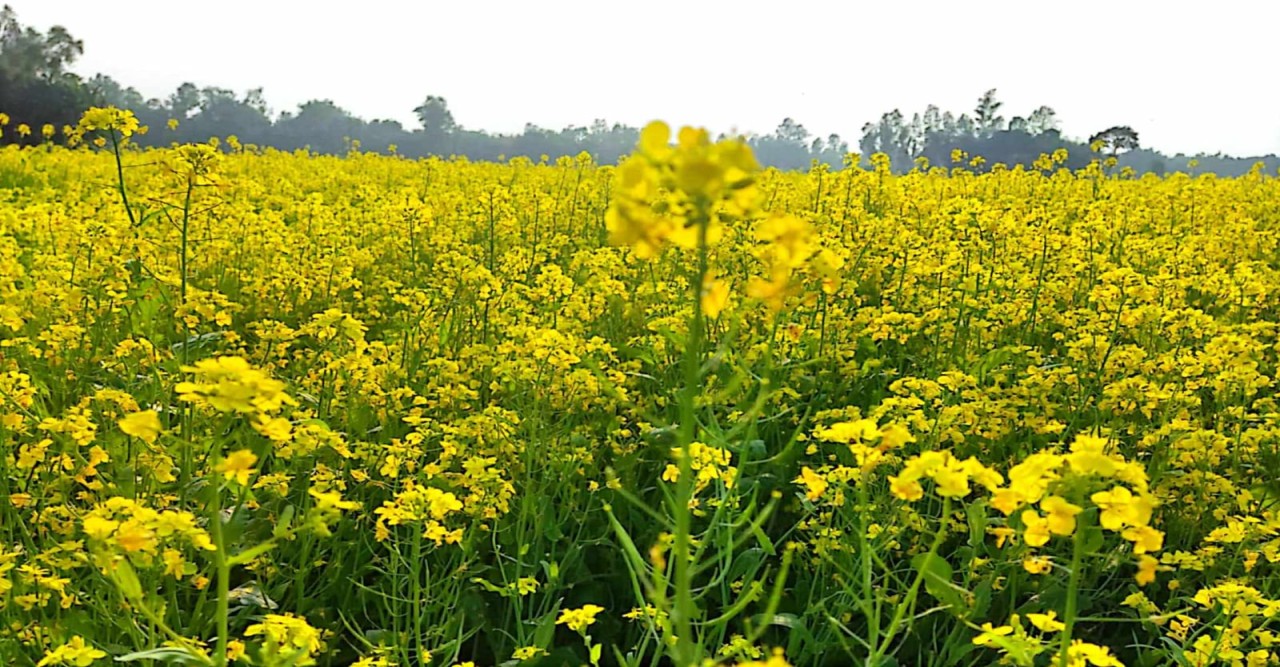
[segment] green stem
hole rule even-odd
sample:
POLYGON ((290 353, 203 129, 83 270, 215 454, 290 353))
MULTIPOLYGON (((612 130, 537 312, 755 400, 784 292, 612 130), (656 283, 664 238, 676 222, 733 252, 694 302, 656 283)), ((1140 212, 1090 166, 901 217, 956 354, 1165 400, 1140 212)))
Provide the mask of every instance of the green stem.
POLYGON ((863 598, 860 602, 868 622, 868 642, 873 646, 879 645, 880 617, 879 610, 873 602, 875 598, 875 592, 873 584, 873 561, 867 536, 867 514, 869 502, 866 486, 870 481, 864 471, 858 485, 858 516, 860 560, 863 598))
MULTIPOLYGON (((895 614, 886 630, 883 640, 869 658, 867 663, 868 667, 877 667, 887 651, 906 615, 907 609, 913 605, 920 587, 923 583, 926 568, 921 567, 908 591, 904 597, 898 604, 895 610, 895 614)), ((930 558, 936 555, 947 535, 947 523, 950 517, 951 505, 951 499, 945 497, 941 515, 940 525, 928 552, 930 558)))
MULTIPOLYGON (((210 504, 210 520, 212 527, 212 536, 215 547, 216 609, 217 637, 214 658, 215 667, 225 667, 227 648, 229 637, 229 601, 230 579, 230 562, 227 555, 227 547, 222 523, 221 496, 223 486, 221 481, 216 481, 213 491, 213 498, 210 504)), ((212 468, 216 469, 219 457, 215 457, 212 468)))
POLYGON ((181 236, 180 261, 180 302, 185 304, 188 284, 188 251, 190 208, 194 185, 194 181, 189 181, 184 200, 182 221, 180 230, 181 236))
MULTIPOLYGON (((180 269, 180 304, 185 305, 186 301, 187 287, 188 225, 192 191, 194 186, 192 181, 188 181, 188 186, 184 203, 181 228, 180 269)), ((192 450, 190 428, 193 415, 193 406, 186 404, 180 412, 180 422, 184 447, 182 473, 182 486, 184 497, 189 484, 192 450)), ((189 364, 189 352, 191 345, 191 331, 184 316, 182 322, 184 337, 182 343, 182 362, 184 366, 189 364)))
MULTIPOLYGON (((131 602, 133 608, 137 610, 155 627, 162 631, 175 644, 184 648, 189 648, 193 643, 191 639, 176 632, 153 610, 143 600, 136 600, 131 602)), ((195 656, 202 664, 211 665, 215 663, 192 651, 189 655, 195 656)))
POLYGON ((112 141, 113 151, 117 172, 117 184, 118 190, 121 196, 123 205, 132 226, 136 227, 137 223, 127 196, 127 189, 124 182, 123 169, 119 141, 115 130, 110 130, 109 133, 112 141))
POLYGON ((1077 619, 1078 591, 1080 583, 1082 562, 1084 549, 1084 526, 1080 525, 1073 535, 1073 550, 1068 583, 1066 606, 1063 622, 1064 627, 1060 634, 1059 660, 1062 667, 1067 667, 1069 648, 1071 644, 1074 625, 1077 619))
POLYGON ((698 264, 690 286, 693 302, 693 313, 688 334, 688 343, 684 352, 684 382, 679 399, 679 445, 682 452, 678 462, 680 472, 673 506, 674 524, 673 546, 675 601, 670 615, 676 635, 672 656, 676 667, 688 667, 700 663, 699 646, 693 636, 693 618, 697 611, 693 595, 693 565, 690 561, 691 547, 692 515, 689 507, 694 491, 694 481, 689 447, 696 437, 695 399, 701 389, 700 376, 703 331, 702 292, 709 265, 706 219, 695 220, 698 227, 698 264))
POLYGON ((411 568, 413 574, 411 582, 412 592, 412 601, 411 614, 414 637, 414 644, 416 648, 416 657, 425 664, 424 656, 427 655, 423 640, 422 619, 422 592, 423 586, 420 579, 421 575, 419 569, 422 563, 422 531, 415 527, 412 548, 412 555, 413 561, 411 568))

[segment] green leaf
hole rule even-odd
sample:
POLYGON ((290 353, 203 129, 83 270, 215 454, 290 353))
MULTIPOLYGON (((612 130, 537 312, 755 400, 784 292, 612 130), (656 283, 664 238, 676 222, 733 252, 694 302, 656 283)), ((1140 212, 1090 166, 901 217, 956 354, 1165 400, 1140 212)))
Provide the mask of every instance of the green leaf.
POLYGON ((1102 528, 1097 525, 1083 525, 1078 528, 1083 531, 1083 540, 1084 552, 1088 554, 1092 554, 1100 552, 1105 545, 1105 536, 1102 528))
POLYGON ((543 537, 552 543, 557 542, 565 536, 559 521, 548 521, 544 523, 543 530, 543 537))
POLYGON ((750 525, 750 530, 757 541, 767 554, 772 555, 777 554, 776 545, 760 527, 758 523, 752 522, 750 525))
POLYGON ((229 591, 229 601, 239 607, 258 607, 270 610, 279 609, 278 603, 268 597, 256 581, 249 581, 229 591))
POLYGON ((205 665, 212 664, 210 660, 185 648, 179 647, 160 647, 136 652, 113 658, 118 662, 134 662, 143 660, 167 663, 205 665))
POLYGON ((935 554, 926 553, 915 556, 912 560, 912 567, 923 576, 926 591, 940 602, 950 607, 954 613, 962 613, 968 606, 962 591, 953 582, 954 570, 946 560, 935 554))
POLYGON ((780 613, 770 616, 759 614, 751 618, 748 627, 757 629, 767 626, 777 626, 787 628, 792 636, 800 635, 806 641, 812 641, 812 635, 809 631, 800 617, 791 613, 780 613))
POLYGON ((969 529, 969 545, 977 551, 986 540, 986 531, 989 521, 987 510, 987 500, 984 498, 967 505, 965 510, 969 529))
POLYGON ((511 593, 510 589, 498 586, 481 577, 476 577, 471 579, 472 582, 478 584, 487 591, 493 593, 498 594, 504 597, 510 597, 511 593))
POLYGON ((290 532, 292 521, 295 515, 295 509, 293 505, 287 505, 281 514, 273 530, 273 536, 278 539, 284 539, 290 532))
POLYGON ((275 542, 273 540, 256 545, 253 547, 238 553, 231 557, 229 561, 232 566, 242 565, 248 563, 258 556, 263 554, 275 547, 275 542))
POLYGON ((975 592, 974 601, 968 615, 969 618, 980 618, 984 617, 991 606, 993 594, 993 583, 990 577, 984 579, 975 592))
POLYGON ((758 548, 753 548, 741 552, 735 555, 729 569, 728 575, 728 579, 732 581, 736 581, 744 578, 757 572, 764 560, 764 552, 758 548))
POLYGON ((556 625, 556 620, 559 613, 562 601, 557 601, 553 608, 542 619, 539 623, 534 635, 534 645, 545 648, 551 646, 555 631, 556 625))
POLYGON ((140 582, 135 571, 130 563, 127 559, 122 559, 117 563, 115 568, 112 572, 111 576, 125 597, 130 600, 137 600, 142 598, 142 590, 140 582))
POLYGON ((213 331, 191 336, 185 340, 175 343, 171 346, 171 350, 174 354, 179 356, 185 351, 198 350, 210 345, 225 336, 223 331, 213 331))

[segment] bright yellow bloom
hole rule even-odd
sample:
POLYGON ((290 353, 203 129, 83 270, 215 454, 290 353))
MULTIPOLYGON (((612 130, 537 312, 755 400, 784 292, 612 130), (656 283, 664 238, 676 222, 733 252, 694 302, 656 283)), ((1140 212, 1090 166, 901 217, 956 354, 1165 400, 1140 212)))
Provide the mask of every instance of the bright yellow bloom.
POLYGON ((1022 513, 1021 518, 1025 527, 1023 539, 1028 546, 1037 547, 1045 545, 1049 542, 1051 534, 1049 522, 1034 510, 1028 509, 1022 513))
POLYGON ((524 596, 529 595, 536 592, 540 585, 537 579, 533 577, 520 577, 515 584, 516 591, 519 595, 524 596))
POLYGON ((127 552, 146 551, 152 551, 156 543, 156 535, 147 525, 140 521, 132 519, 121 523, 115 534, 115 542, 127 552))
POLYGON ((994 626, 988 622, 984 622, 981 627, 981 633, 972 639, 972 643, 979 646, 987 646, 993 644, 996 638, 1008 636, 1013 633, 1013 629, 1010 625, 994 626))
POLYGON ((717 318, 728 304, 730 295, 730 286, 727 281, 711 279, 707 279, 703 289, 701 300, 701 307, 705 316, 711 318, 717 318))
POLYGON ((181 553, 174 549, 167 549, 162 553, 162 558, 165 565, 164 573, 170 575, 176 579, 180 579, 186 574, 185 570, 186 562, 181 553))
POLYGON ((1052 567, 1052 561, 1050 557, 1044 556, 1027 556, 1022 563, 1025 570, 1029 573, 1037 575, 1047 573, 1052 567))
POLYGON ((1122 533, 1122 537, 1134 543, 1134 553, 1139 555, 1160 550, 1163 545, 1164 533, 1149 526, 1143 525, 1126 528, 1122 533))
POLYGON ((562 610, 556 622, 559 625, 566 625, 572 630, 580 633, 595 622, 597 614, 604 610, 604 608, 593 604, 587 604, 580 608, 574 609, 566 609, 562 610))
POLYGON ((1156 558, 1145 554, 1139 557, 1138 570, 1135 578, 1138 585, 1145 586, 1155 581, 1159 562, 1156 558))
POLYGON ((932 475, 936 485, 937 494, 944 497, 959 498, 970 494, 969 476, 963 468, 944 466, 934 471, 932 475))
POLYGON ((1071 453, 1065 457, 1073 471, 1079 474, 1094 474, 1106 477, 1113 476, 1123 464, 1123 460, 1118 457, 1105 453, 1109 443, 1108 439, 1079 434, 1071 446, 1071 453))
POLYGON ((118 425, 122 432, 141 439, 148 444, 152 444, 163 430, 157 413, 151 409, 132 413, 119 420, 118 425))
POLYGON ((897 449, 909 443, 916 442, 916 439, 906 427, 898 423, 892 423, 884 426, 880 431, 881 443, 881 447, 887 449, 897 449))
POLYGON ((1049 496, 1041 501, 1040 506, 1047 516, 1047 526, 1049 531, 1056 535, 1065 536, 1071 535, 1076 530, 1076 516, 1083 511, 1083 508, 1073 504, 1058 496, 1049 496))
POLYGON ((521 661, 530 660, 548 654, 545 650, 537 646, 525 646, 516 649, 512 655, 512 659, 521 661))
POLYGON ((782 214, 775 214, 757 223, 755 230, 756 239, 767 244, 767 258, 772 268, 789 271, 802 267, 816 250, 812 226, 806 221, 794 215, 782 214))
POLYGON ((265 415, 260 415, 256 420, 251 423, 252 427, 260 434, 276 443, 283 443, 288 442, 292 435, 292 424, 288 419, 281 417, 272 417, 265 415))
POLYGON ((297 405, 295 401, 284 392, 284 383, 270 378, 264 373, 251 367, 242 357, 219 357, 214 359, 204 359, 191 366, 183 366, 182 371, 196 375, 197 382, 181 382, 175 387, 181 400, 207 405, 220 412, 265 413, 275 412, 285 405, 297 405))
POLYGON ((83 520, 83 530, 90 538, 102 541, 107 539, 119 526, 119 522, 114 520, 95 515, 90 515, 83 520))
POLYGON ((246 637, 262 636, 265 640, 264 651, 267 657, 295 656, 295 665, 314 665, 316 657, 323 647, 320 632, 308 624, 305 619, 291 614, 268 614, 263 617, 261 622, 249 626, 244 633, 246 637))
POLYGON ((1116 486, 1108 491, 1102 491, 1092 494, 1091 499, 1101 509, 1100 524, 1107 530, 1118 531, 1127 526, 1144 526, 1149 523, 1154 507, 1154 502, 1150 497, 1143 495, 1134 495, 1127 487, 1116 486))
POLYGON ((996 489, 992 496, 991 505, 1003 513, 1007 516, 1011 515, 1024 501, 1024 496, 1013 489, 1007 488, 996 489))
POLYGON ((880 430, 875 421, 870 419, 862 419, 853 421, 840 422, 814 432, 816 437, 825 441, 846 444, 873 440, 881 436, 880 430))
POLYGON ((37 667, 50 667, 60 665, 79 667, 88 667, 98 660, 107 656, 106 652, 89 645, 81 636, 75 635, 68 642, 50 651, 37 663, 37 667))
POLYGON ((740 141, 728 139, 712 143, 707 131, 688 127, 680 129, 676 146, 670 146, 670 127, 656 120, 642 129, 637 153, 628 158, 616 169, 616 193, 605 216, 611 244, 629 246, 640 259, 654 257, 668 245, 692 249, 705 240, 706 245, 715 245, 723 235, 722 221, 744 218, 753 213, 757 205, 753 179, 758 167, 750 148, 740 141))
POLYGON ((1028 621, 1034 626, 1043 632, 1051 633, 1060 631, 1065 628, 1065 624, 1057 619, 1057 615, 1055 611, 1050 611, 1047 613, 1030 613, 1026 614, 1028 621))
POLYGON ((1125 667, 1107 648, 1079 640, 1074 640, 1067 651, 1067 666, 1072 667, 1084 667, 1089 664, 1095 667, 1125 667))
POLYGON ((431 517, 437 520, 441 520, 451 513, 462 509, 463 505, 453 493, 441 491, 435 488, 428 488, 426 492, 426 497, 427 507, 431 517))
POLYGON ((241 449, 229 454, 215 467, 215 471, 221 473, 224 479, 243 486, 248 484, 250 476, 256 472, 252 467, 257 462, 258 458, 252 451, 241 449))
POLYGON ((794 481, 794 483, 804 486, 806 490, 806 499, 812 502, 816 502, 825 492, 828 487, 828 482, 824 477, 816 473, 809 466, 803 466, 801 473, 794 481))
POLYGON ((924 492, 922 486, 917 479, 906 478, 902 476, 890 476, 889 478, 891 492, 895 497, 912 502, 920 500, 923 496, 924 492))
POLYGON ((77 130, 81 133, 98 130, 111 131, 116 131, 126 138, 139 131, 139 123, 132 111, 108 107, 103 108, 93 107, 86 111, 79 121, 77 130))
POLYGON ((996 527, 992 528, 988 528, 987 532, 996 536, 997 541, 996 544, 997 548, 1003 548, 1008 539, 1017 534, 1014 529, 1007 527, 996 527))

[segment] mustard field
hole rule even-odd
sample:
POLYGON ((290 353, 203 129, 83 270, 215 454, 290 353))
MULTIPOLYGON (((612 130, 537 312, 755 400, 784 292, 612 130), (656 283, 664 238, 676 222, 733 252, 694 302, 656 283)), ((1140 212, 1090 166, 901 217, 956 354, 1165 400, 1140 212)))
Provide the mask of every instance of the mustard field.
POLYGON ((260 149, 235 140, 138 150, 132 113, 92 108, 68 134, 77 144, 0 147, 0 663, 7 665, 310 665, 941 666, 1280 665, 1280 182, 1274 174, 1133 176, 1104 157, 1073 173, 1060 153, 1015 170, 966 155, 895 176, 884 158, 795 174, 760 168, 746 144, 652 123, 625 162, 414 160, 354 151, 342 158, 260 149))

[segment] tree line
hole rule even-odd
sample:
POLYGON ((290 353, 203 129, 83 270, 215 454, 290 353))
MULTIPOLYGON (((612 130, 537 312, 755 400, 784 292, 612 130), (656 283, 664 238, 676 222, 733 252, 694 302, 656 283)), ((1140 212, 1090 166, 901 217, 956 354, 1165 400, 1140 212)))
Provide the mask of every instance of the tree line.
MULTIPOLYGON (((553 130, 528 123, 520 133, 502 134, 464 127, 455 119, 444 98, 430 94, 414 111, 419 127, 406 128, 398 120, 362 120, 328 99, 311 100, 292 111, 272 114, 261 87, 244 92, 185 83, 164 99, 148 97, 102 73, 87 79, 69 70, 85 46, 60 25, 43 32, 21 24, 10 6, 0 9, 0 112, 10 118, 10 128, 0 129, 0 142, 36 143, 44 139, 38 130, 22 135, 12 128, 72 125, 86 107, 111 105, 132 110, 153 132, 136 138, 143 145, 164 145, 235 136, 241 144, 339 155, 354 148, 413 157, 457 155, 480 161, 525 156, 535 160, 588 153, 601 163, 613 163, 632 150, 640 129, 603 120, 553 130)), ((903 172, 923 164, 952 167, 957 153, 985 158, 967 167, 984 170, 999 164, 1032 166, 1042 156, 1066 149, 1068 168, 1081 168, 1101 153, 1139 174, 1184 170, 1193 158, 1199 163, 1195 170, 1228 176, 1246 173, 1259 161, 1273 174, 1280 166, 1277 155, 1243 159, 1224 155, 1169 156, 1141 146, 1138 132, 1127 126, 1108 127, 1083 141, 1062 136, 1054 109, 1042 105, 1028 115, 1005 118, 995 89, 982 94, 972 110, 957 114, 932 105, 908 118, 897 108, 864 125, 853 149, 861 155, 864 165, 875 152, 887 155, 894 171, 903 172)), ((841 167, 852 146, 839 135, 815 136, 799 122, 787 117, 770 133, 745 136, 761 163, 783 169, 806 169, 816 162, 841 167)))

